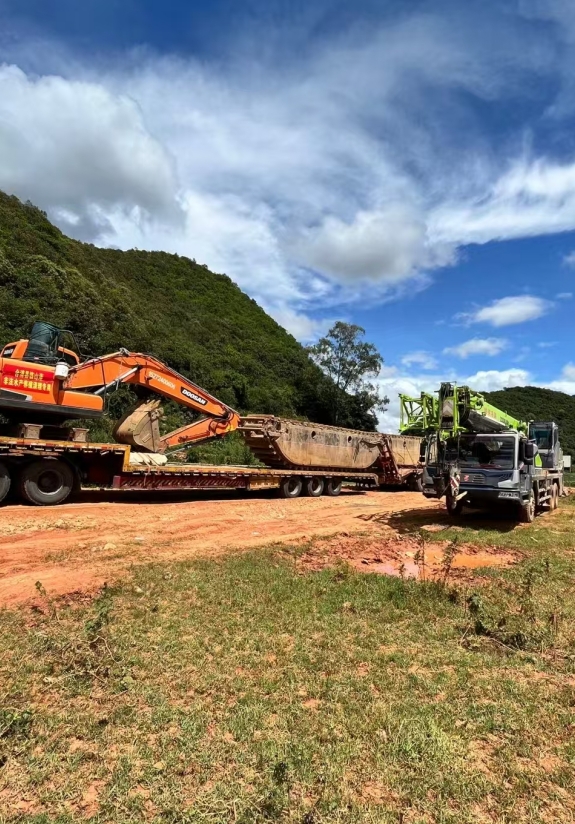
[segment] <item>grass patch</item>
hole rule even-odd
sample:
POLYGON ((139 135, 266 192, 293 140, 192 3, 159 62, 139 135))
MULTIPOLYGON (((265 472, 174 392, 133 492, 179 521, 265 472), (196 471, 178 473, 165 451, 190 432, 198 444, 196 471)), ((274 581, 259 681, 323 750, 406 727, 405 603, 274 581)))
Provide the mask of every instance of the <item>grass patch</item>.
MULTIPOLYGON (((270 551, 201 562, 135 568, 133 581, 105 591, 91 603, 53 604, 45 592, 43 612, 3 612, 0 630, 0 821, 48 824, 89 820, 122 824, 145 821, 191 824, 209 822, 271 822, 395 822, 555 822, 570 820, 575 811, 572 777, 574 763, 575 645, 573 614, 574 541, 567 536, 575 508, 552 517, 545 539, 542 522, 500 537, 517 536, 526 559, 518 568, 492 573, 485 586, 456 589, 451 585, 355 574, 344 567, 300 576, 287 556, 270 551)), ((487 527, 468 526, 479 543, 487 527)))

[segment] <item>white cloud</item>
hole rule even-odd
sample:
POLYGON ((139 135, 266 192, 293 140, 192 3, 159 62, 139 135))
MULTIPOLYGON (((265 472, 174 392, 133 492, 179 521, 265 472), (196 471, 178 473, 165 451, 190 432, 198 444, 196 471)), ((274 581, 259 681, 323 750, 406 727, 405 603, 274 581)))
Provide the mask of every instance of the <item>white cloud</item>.
POLYGON ((399 202, 373 212, 359 212, 349 224, 335 216, 328 216, 319 227, 308 231, 300 246, 300 254, 302 262, 313 269, 324 272, 344 281, 355 281, 360 280, 397 282, 413 276, 423 269, 433 269, 453 262, 453 248, 447 245, 429 246, 426 236, 426 228, 421 215, 399 202))
POLYGON ((575 162, 559 163, 547 158, 536 158, 522 157, 511 162, 510 168, 485 186, 473 192, 468 184, 469 191, 459 197, 448 199, 432 211, 428 226, 429 235, 436 242, 464 244, 469 243, 480 243, 572 231, 575 227, 575 162))
POLYGON ((481 355, 494 356, 500 353, 507 347, 508 343, 507 339, 497 338, 488 338, 484 339, 478 338, 473 338, 455 346, 444 348, 443 354, 455 356, 464 359, 473 355, 481 355))
POLYGON ((494 301, 488 305, 477 309, 470 313, 466 313, 458 316, 463 320, 469 323, 486 323, 496 327, 500 327, 517 324, 536 319, 547 313, 553 306, 552 302, 532 295, 521 295, 502 298, 494 301))
POLYGON ((563 261, 562 261, 564 265, 570 268, 575 268, 575 250, 569 253, 563 257, 563 261))
POLYGON ((411 366, 416 365, 426 370, 436 369, 438 365, 436 358, 426 351, 419 350, 405 355, 401 358, 401 364, 408 367, 411 366))
POLYGON ((567 363, 563 368, 562 373, 562 378, 569 380, 575 380, 575 364, 571 363, 567 363))
POLYGON ((528 385, 531 380, 531 375, 529 371, 522 369, 512 368, 505 370, 495 370, 479 371, 472 375, 466 377, 463 382, 479 392, 487 392, 508 387, 528 385))
POLYGON ((547 388, 548 388, 563 392, 570 395, 575 395, 575 363, 567 363, 563 368, 559 378, 546 384, 547 388))
POLYGON ((556 295, 556 299, 563 300, 568 300, 573 298, 573 293, 571 292, 561 292, 556 295))
POLYGON ((558 343, 557 341, 544 341, 538 343, 538 347, 544 349, 551 348, 559 344, 558 343))
POLYGON ((518 131, 505 140, 488 134, 470 101, 479 100, 500 112, 525 99, 535 108, 533 84, 556 76, 558 33, 536 22, 531 25, 493 3, 479 13, 472 4, 438 3, 430 11, 375 15, 368 25, 317 37, 312 48, 295 48, 287 24, 265 35, 266 48, 230 36, 224 60, 158 58, 143 50, 91 64, 49 44, 35 43, 17 54, 17 39, 6 36, 0 44, 13 62, 33 66, 26 74, 14 66, 0 67, 0 187, 37 203, 66 231, 85 240, 121 247, 157 248, 190 256, 229 276, 300 337, 318 333, 317 314, 332 314, 342 303, 368 299, 371 303, 408 294, 429 284, 429 273, 454 262, 461 244, 575 229, 575 163, 537 156, 527 151, 518 131))
POLYGON ((77 236, 91 239, 110 225, 110 212, 119 208, 140 226, 146 218, 158 218, 176 225, 181 215, 172 160, 166 150, 147 130, 139 108, 128 96, 112 94, 100 84, 53 77, 30 78, 15 66, 2 66, 0 70, 0 184, 2 188, 49 210, 59 223, 77 236))

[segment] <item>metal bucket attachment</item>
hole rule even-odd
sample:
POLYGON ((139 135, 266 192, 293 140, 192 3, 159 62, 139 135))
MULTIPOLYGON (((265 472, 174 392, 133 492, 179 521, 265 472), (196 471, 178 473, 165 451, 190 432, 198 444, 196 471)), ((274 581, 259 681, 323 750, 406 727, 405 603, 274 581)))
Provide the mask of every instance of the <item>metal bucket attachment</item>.
POLYGON ((159 420, 162 416, 161 400, 156 399, 142 401, 130 409, 116 425, 113 434, 118 443, 127 444, 150 452, 159 453, 166 451, 160 440, 159 420))
POLYGON ((383 435, 376 432, 365 432, 269 416, 250 415, 241 419, 239 429, 249 448, 261 462, 270 467, 279 468, 314 468, 347 469, 357 471, 367 470, 376 463, 381 454, 383 435))

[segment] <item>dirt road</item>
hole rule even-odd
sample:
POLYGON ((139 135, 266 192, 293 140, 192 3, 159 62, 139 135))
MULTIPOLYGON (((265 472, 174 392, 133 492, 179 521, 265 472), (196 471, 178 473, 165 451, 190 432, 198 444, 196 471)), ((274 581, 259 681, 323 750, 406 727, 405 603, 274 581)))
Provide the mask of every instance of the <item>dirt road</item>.
POLYGON ((217 554, 237 548, 257 547, 276 542, 303 541, 312 537, 344 532, 350 535, 362 532, 377 535, 391 528, 388 522, 396 513, 408 510, 428 510, 431 518, 438 506, 414 492, 345 492, 338 498, 282 500, 269 496, 224 494, 208 500, 198 496, 194 499, 113 497, 86 500, 49 509, 7 505, 0 512, 0 605, 12 605, 34 598, 38 580, 52 596, 91 590, 124 574, 132 565, 158 560, 180 559, 217 554))

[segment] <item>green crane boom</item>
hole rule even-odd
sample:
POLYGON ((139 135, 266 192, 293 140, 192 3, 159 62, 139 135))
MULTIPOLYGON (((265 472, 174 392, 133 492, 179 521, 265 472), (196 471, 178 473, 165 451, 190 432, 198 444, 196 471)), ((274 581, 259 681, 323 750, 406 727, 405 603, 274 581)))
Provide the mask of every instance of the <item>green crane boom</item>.
POLYGON ((423 392, 418 399, 400 394, 401 408, 400 431, 404 434, 425 434, 435 430, 451 435, 467 431, 480 433, 499 432, 507 430, 527 431, 528 425, 488 403, 483 395, 465 386, 459 386, 453 383, 442 383, 437 396, 423 392))

